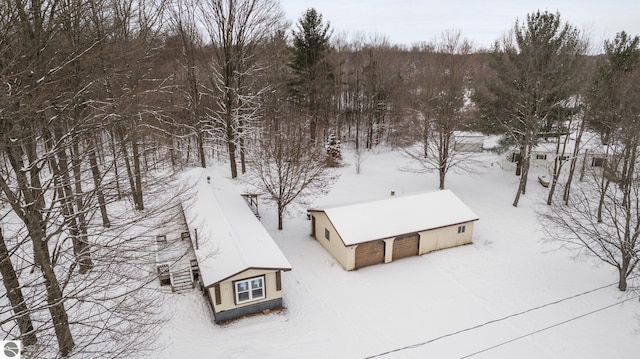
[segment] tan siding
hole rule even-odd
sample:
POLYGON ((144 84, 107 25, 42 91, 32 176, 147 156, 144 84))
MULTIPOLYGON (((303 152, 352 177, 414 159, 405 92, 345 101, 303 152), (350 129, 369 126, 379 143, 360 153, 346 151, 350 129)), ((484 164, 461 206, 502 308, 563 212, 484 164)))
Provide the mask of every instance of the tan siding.
POLYGON ((433 251, 462 245, 472 243, 473 221, 461 224, 422 232, 420 232, 420 239, 419 254, 424 254, 433 251), (465 233, 458 233, 458 226, 465 225, 465 233))
POLYGON ((315 223, 315 233, 312 233, 316 239, 346 270, 350 270, 354 269, 354 252, 353 247, 345 247, 344 244, 339 235, 329 220, 324 212, 311 212, 312 216, 312 223, 315 223), (325 239, 325 229, 329 231, 329 239, 325 239))
POLYGON ((214 310, 216 313, 221 311, 233 309, 265 301, 282 298, 282 291, 277 289, 277 283, 276 276, 279 271, 273 270, 264 270, 250 269, 228 279, 209 289, 211 296, 217 299, 217 292, 214 288, 218 287, 221 304, 214 304, 214 310), (234 281, 252 278, 262 276, 263 274, 265 278, 265 299, 238 304, 235 304, 234 281))

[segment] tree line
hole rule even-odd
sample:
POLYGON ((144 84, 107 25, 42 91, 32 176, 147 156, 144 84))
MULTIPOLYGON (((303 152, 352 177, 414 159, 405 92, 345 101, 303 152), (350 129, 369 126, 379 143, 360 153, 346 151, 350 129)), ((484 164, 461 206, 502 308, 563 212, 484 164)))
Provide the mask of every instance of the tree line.
MULTIPOLYGON (((465 159, 455 150, 456 130, 504 134, 505 144, 519 148, 519 184, 513 206, 525 192, 532 148, 545 136, 566 140, 565 128, 575 129, 574 133, 597 132, 611 152, 606 175, 589 182, 597 184, 591 193, 581 185, 579 201, 568 200, 574 172, 565 179, 555 169, 548 202, 556 212, 547 220, 563 219, 552 236, 591 252, 619 269, 622 291, 638 260, 638 140, 638 38, 622 32, 605 43, 605 54, 592 55, 585 35, 553 13, 537 11, 516 22, 509 35, 497 41, 491 51, 478 50, 456 30, 446 31, 435 40, 406 47, 391 44, 382 36, 338 37, 320 13, 310 8, 291 27, 276 0, 152 0, 35 0, 0 2, 0 219, 0 269, 7 295, 0 300, 0 327, 5 337, 18 338, 41 354, 55 349, 60 356, 112 357, 124 351, 149 350, 143 345, 155 323, 139 305, 156 299, 145 290, 150 276, 142 269, 150 243, 144 236, 124 236, 133 224, 121 213, 131 211, 140 218, 155 215, 146 198, 169 174, 191 165, 207 167, 214 156, 227 162, 232 179, 249 172, 277 204, 280 230, 286 207, 309 191, 322 190, 330 179, 325 141, 334 137, 360 151, 382 144, 403 148, 426 169, 438 171, 442 190, 449 169, 463 165, 465 159), (592 197, 597 199, 591 233, 576 227, 585 223, 585 217, 570 220, 572 213, 590 213, 592 197), (600 236, 600 250, 590 242, 605 224, 612 231, 600 236), (563 204, 552 201, 556 183, 563 191, 563 204), (127 292, 111 294, 114 288, 129 288, 127 292)), ((571 167, 579 153, 572 153, 571 167)))

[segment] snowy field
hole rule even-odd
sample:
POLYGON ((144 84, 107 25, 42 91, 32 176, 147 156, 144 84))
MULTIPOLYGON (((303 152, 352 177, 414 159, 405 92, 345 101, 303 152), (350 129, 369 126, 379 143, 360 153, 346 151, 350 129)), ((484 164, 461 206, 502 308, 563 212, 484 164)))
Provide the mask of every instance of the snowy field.
MULTIPOLYGON (((616 289, 616 271, 590 259, 574 258, 574 254, 544 241, 534 209, 542 205, 547 190, 536 182, 537 173, 530 174, 529 192, 521 200, 518 209, 511 206, 519 178, 497 167, 495 155, 483 154, 474 174, 448 174, 447 184, 481 219, 475 223, 474 244, 347 272, 309 235, 310 223, 301 209, 290 211, 282 231, 277 231, 275 209, 263 199, 260 205, 262 222, 291 263, 293 270, 282 275, 285 311, 246 318, 221 326, 213 324, 204 300, 198 291, 184 294, 167 294, 165 311, 171 318, 158 337, 159 358, 476 358, 593 358, 634 359, 640 357, 640 305, 635 293, 621 293, 616 289)), ((327 195, 316 199, 313 206, 387 197, 392 189, 398 194, 435 190, 438 183, 437 173, 421 174, 400 171, 410 161, 395 151, 367 152, 359 175, 355 173, 353 156, 345 152, 345 166, 338 169, 340 177, 327 195)), ((227 168, 219 164, 218 169, 227 172, 227 168)))

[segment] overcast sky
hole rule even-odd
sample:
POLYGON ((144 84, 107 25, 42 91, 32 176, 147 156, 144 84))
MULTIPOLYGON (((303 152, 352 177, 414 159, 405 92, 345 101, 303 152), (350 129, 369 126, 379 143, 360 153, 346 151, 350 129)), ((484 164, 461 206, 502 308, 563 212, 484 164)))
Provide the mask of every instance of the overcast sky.
POLYGON ((430 41, 446 30, 461 30, 463 36, 473 41, 476 47, 489 48, 495 40, 512 28, 517 19, 525 19, 527 14, 537 10, 559 12, 562 20, 568 22, 579 29, 589 29, 593 42, 599 47, 604 39, 613 38, 616 32, 624 30, 633 35, 640 35, 640 0, 561 0, 557 1, 545 0, 487 0, 483 1, 469 0, 281 0, 281 4, 289 21, 294 25, 306 9, 313 7, 323 15, 325 21, 330 22, 335 34, 346 34, 349 39, 358 34, 386 36, 390 43, 408 45, 422 41, 430 41))

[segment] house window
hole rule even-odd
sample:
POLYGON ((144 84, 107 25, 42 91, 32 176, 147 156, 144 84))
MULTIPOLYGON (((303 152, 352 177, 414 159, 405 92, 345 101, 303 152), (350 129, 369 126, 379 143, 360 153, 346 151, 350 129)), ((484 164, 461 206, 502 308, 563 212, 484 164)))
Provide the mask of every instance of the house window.
POLYGON ((545 160, 547 159, 547 155, 545 154, 536 154, 536 159, 539 160, 545 160))
POLYGON ((511 162, 519 162, 520 160, 520 154, 518 153, 512 153, 511 160, 511 162))
POLYGON ((602 158, 594 157, 593 159, 592 157, 592 162, 591 166, 594 167, 603 167, 604 165, 604 158, 602 158))
POLYGON ((330 234, 329 230, 325 228, 325 238, 328 240, 330 240, 330 234))
POLYGON ((567 161, 569 160, 569 156, 567 155, 565 155, 561 157, 562 161, 567 161))
POLYGON ((235 296, 237 304, 253 301, 265 298, 264 277, 263 276, 235 282, 235 296))
POLYGON ((466 228, 465 227, 467 226, 463 225, 462 226, 458 226, 458 233, 464 233, 466 228))

